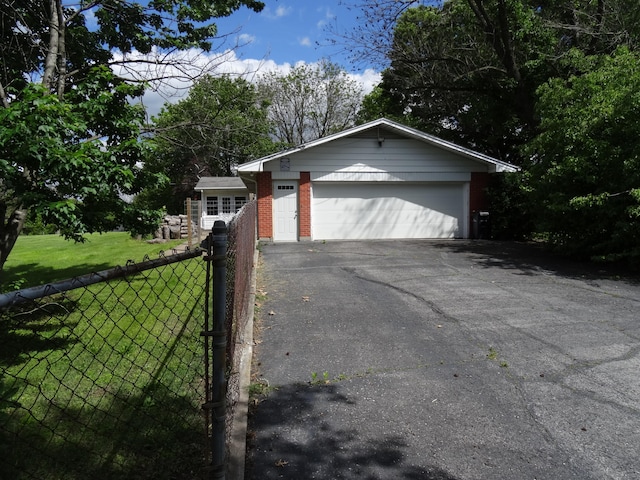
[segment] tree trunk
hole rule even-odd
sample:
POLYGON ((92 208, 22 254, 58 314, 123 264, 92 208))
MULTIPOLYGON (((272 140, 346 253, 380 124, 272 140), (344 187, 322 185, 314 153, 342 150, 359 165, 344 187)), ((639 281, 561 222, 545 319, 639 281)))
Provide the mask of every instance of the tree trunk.
POLYGON ((62 99, 65 90, 67 70, 66 45, 66 27, 64 13, 61 2, 58 2, 58 8, 56 12, 58 17, 58 37, 59 43, 58 47, 57 62, 58 75, 57 82, 57 94, 60 99, 62 99))
POLYGON ((49 41, 47 53, 45 60, 42 84, 50 88, 53 86, 53 80, 58 65, 58 61, 60 30, 59 0, 49 0, 49 41))
MULTIPOLYGON (((0 273, 3 271, 4 265, 17 240, 26 220, 27 211, 20 208, 13 211, 13 212, 8 218, 5 223, 0 224, 0 273)), ((0 209, 3 214, 6 210, 6 207, 0 209)), ((1 216, 4 222, 4 215, 1 216)))

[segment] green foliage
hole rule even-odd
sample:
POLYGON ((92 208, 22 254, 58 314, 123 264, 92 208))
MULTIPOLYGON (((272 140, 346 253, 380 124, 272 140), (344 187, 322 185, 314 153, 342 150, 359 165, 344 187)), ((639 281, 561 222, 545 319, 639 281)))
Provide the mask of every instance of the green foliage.
POLYGON ((538 220, 539 228, 549 233, 552 245, 565 252, 606 260, 626 259, 637 263, 640 259, 640 248, 637 241, 640 236, 640 199, 637 191, 640 179, 640 57, 626 48, 620 48, 613 55, 587 56, 577 51, 572 52, 572 62, 577 73, 568 79, 555 78, 540 87, 539 111, 542 119, 540 134, 529 144, 527 152, 532 158, 532 184, 540 214, 538 220))
POLYGON ((41 235, 54 234, 57 230, 57 225, 49 224, 43 221, 42 214, 36 211, 30 211, 25 222, 22 232, 22 234, 27 235, 41 235))
POLYGON ((127 206, 123 213, 123 223, 129 226, 128 230, 131 236, 134 237, 140 236, 142 237, 147 236, 155 232, 162 223, 165 212, 162 208, 156 209, 150 209, 140 208, 135 203, 127 206))
POLYGON ((166 173, 171 178, 171 185, 158 185, 148 189, 138 200, 139 204, 156 208, 164 205, 170 213, 182 213, 184 199, 191 195, 199 176, 232 176, 237 165, 273 152, 279 148, 271 141, 265 103, 260 101, 255 86, 240 78, 204 76, 196 82, 185 99, 175 104, 167 104, 154 120, 152 145, 154 154, 145 165, 150 172, 166 173))
POLYGON ((164 53, 195 48, 210 50, 217 31, 213 19, 226 16, 244 6, 259 12, 265 4, 254 0, 154 0, 142 2, 127 0, 106 0, 87 2, 29 0, 18 2, 3 2, 1 9, 0 48, 3 64, 0 74, 0 271, 12 249, 30 210, 34 210, 43 222, 55 224, 66 238, 82 241, 84 233, 107 230, 122 224, 140 234, 153 230, 156 214, 150 211, 135 211, 123 199, 139 192, 150 183, 160 190, 167 181, 163 171, 143 172, 142 167, 148 158, 148 149, 141 135, 144 117, 142 107, 131 105, 131 100, 143 95, 145 84, 127 81, 113 74, 114 65, 129 78, 136 68, 128 69, 129 62, 136 62, 135 54, 164 53))
POLYGON ((533 217, 534 206, 531 199, 530 176, 528 172, 499 173, 492 176, 490 185, 487 190, 487 194, 491 216, 491 237, 498 240, 516 240, 521 241, 530 238, 534 230, 533 217))
POLYGON ((65 238, 81 241, 84 233, 109 230, 124 222, 123 213, 128 207, 121 194, 135 194, 140 189, 142 176, 141 164, 146 159, 147 149, 139 139, 144 113, 139 106, 129 104, 128 99, 142 93, 139 87, 130 85, 118 79, 105 66, 93 69, 87 78, 68 94, 65 102, 47 92, 46 87, 36 84, 29 84, 20 92, 14 92, 19 99, 0 111, 0 169, 3 180, 0 186, 0 201, 5 205, 18 204, 27 209, 34 208, 44 222, 56 225, 65 238))
POLYGON ((405 125, 417 128, 421 128, 421 122, 414 117, 406 114, 403 110, 402 102, 395 98, 393 93, 378 84, 370 93, 364 96, 360 108, 358 112, 357 123, 362 124, 367 122, 376 120, 382 117, 397 121, 405 125))
POLYGON ((438 7, 422 6, 406 10, 395 25, 393 41, 389 53, 390 67, 384 71, 381 87, 384 92, 382 108, 390 108, 392 116, 405 116, 410 124, 440 137, 513 162, 517 162, 517 146, 527 139, 535 125, 534 114, 534 94, 537 78, 546 78, 547 63, 542 60, 553 52, 553 42, 537 10, 525 2, 512 2, 451 0, 438 7))

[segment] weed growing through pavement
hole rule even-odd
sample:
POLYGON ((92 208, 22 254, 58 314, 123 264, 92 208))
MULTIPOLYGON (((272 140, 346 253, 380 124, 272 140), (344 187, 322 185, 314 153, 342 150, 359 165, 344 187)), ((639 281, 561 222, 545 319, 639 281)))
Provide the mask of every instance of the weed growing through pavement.
POLYGON ((276 387, 271 386, 266 379, 261 378, 257 381, 253 382, 249 385, 249 394, 250 398, 263 397, 267 395, 272 391, 276 390, 276 387))
POLYGON ((337 377, 333 379, 330 379, 330 376, 328 371, 324 371, 322 374, 322 378, 320 378, 317 372, 311 372, 311 380, 309 383, 312 385, 316 385, 329 384, 333 381, 337 381, 339 378, 337 377))
MULTIPOLYGON (((486 357, 490 360, 497 361, 498 359, 498 353, 497 351, 493 346, 489 347, 489 352, 486 357)), ((508 368, 508 364, 506 361, 502 360, 501 362, 500 360, 499 366, 502 368, 508 368)))
POLYGON ((350 375, 343 372, 332 378, 331 377, 328 371, 324 371, 321 377, 318 372, 311 372, 311 378, 309 382, 310 385, 324 385, 339 382, 350 380, 357 378, 362 378, 374 375, 395 372, 427 368, 429 364, 419 364, 402 369, 382 368, 376 369, 372 368, 351 374, 350 375))

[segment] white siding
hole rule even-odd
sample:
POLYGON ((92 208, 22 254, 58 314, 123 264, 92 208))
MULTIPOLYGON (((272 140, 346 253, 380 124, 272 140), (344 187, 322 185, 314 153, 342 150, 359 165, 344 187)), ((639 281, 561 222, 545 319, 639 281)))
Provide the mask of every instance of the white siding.
MULTIPOLYGON (((292 172, 442 172, 467 173, 473 171, 488 171, 487 165, 413 139, 386 139, 381 148, 375 139, 351 138, 343 138, 310 149, 293 153, 290 157, 290 168, 292 172)), ((279 161, 265 163, 264 169, 268 171, 279 171, 279 161)))

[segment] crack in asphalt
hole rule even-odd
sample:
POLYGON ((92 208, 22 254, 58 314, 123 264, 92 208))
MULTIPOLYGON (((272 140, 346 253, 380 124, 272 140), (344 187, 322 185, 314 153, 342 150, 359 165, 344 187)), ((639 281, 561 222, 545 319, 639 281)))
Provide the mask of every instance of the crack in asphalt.
MULTIPOLYGON (((561 371, 535 379, 535 382, 551 383, 563 389, 602 405, 607 405, 634 414, 638 414, 639 410, 631 406, 624 405, 613 399, 607 398, 590 389, 573 386, 568 383, 572 376, 583 375, 589 380, 596 381, 586 373, 597 367, 621 361, 630 360, 640 353, 640 346, 631 348, 622 355, 597 361, 580 362, 560 347, 520 327, 503 323, 506 326, 551 350, 565 357, 570 363, 561 371)), ((570 452, 544 423, 544 418, 535 413, 535 403, 532 397, 527 394, 526 385, 532 383, 532 379, 517 375, 512 370, 506 369, 505 374, 520 398, 521 410, 539 430, 542 436, 560 450, 566 453, 570 452)), ((393 284, 362 275, 355 267, 341 267, 341 269, 360 280, 383 286, 413 298, 421 302, 437 315, 457 325, 461 330, 465 330, 467 340, 474 344, 479 345, 483 342, 466 327, 463 321, 443 311, 436 303, 410 291, 393 284)), ((516 293, 524 300, 528 299, 512 286, 497 284, 492 282, 492 284, 512 294, 516 293)), ((608 292, 588 286, 588 287, 573 285, 574 288, 586 290, 605 295, 616 296, 608 292)), ((459 273, 460 269, 443 262, 444 265, 459 273)), ((632 340, 636 337, 626 332, 622 332, 632 340)), ((479 277, 474 276, 478 281, 487 281, 479 277)), ((603 323, 611 324, 604 320, 603 323)))
POLYGON ((425 304, 435 313, 440 316, 457 324, 460 324, 460 320, 444 312, 433 302, 412 292, 392 284, 358 274, 355 268, 349 267, 341 267, 345 272, 352 274, 355 278, 389 288, 414 298, 425 304))

